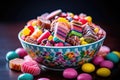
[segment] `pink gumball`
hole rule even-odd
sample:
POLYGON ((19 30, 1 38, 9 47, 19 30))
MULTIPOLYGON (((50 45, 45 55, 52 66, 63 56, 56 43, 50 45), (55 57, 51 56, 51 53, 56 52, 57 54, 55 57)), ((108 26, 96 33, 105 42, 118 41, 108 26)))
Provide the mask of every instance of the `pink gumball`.
POLYGON ((112 61, 107 60, 103 60, 105 61, 101 62, 100 67, 105 67, 111 69, 112 69, 114 65, 112 61))
POLYGON ((39 80, 51 80, 48 78, 38 78, 40 79, 36 79, 39 80))
POLYGON ((78 73, 77 72, 74 68, 68 68, 64 70, 63 73, 63 77, 68 79, 72 79, 77 77, 78 73))
POLYGON ((92 80, 92 76, 90 74, 86 73, 82 73, 78 75, 77 80, 92 80))
POLYGON ((99 65, 103 60, 104 62, 104 58, 101 56, 96 56, 93 58, 93 62, 95 65, 99 65))
POLYGON ((27 55, 27 52, 22 48, 18 48, 14 51, 20 56, 18 57, 22 58, 27 55))

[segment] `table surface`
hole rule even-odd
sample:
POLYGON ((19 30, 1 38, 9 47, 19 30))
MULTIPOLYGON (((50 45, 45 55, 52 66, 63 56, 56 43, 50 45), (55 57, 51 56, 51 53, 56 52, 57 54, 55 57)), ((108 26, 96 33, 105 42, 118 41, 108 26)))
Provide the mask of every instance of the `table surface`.
MULTIPOLYGON (((17 72, 9 69, 8 64, 8 63, 5 58, 6 53, 9 51, 14 50, 19 47, 22 47, 19 41, 17 36, 19 31, 24 27, 25 23, 26 22, 17 22, 15 23, 0 23, 0 80, 17 80, 17 78, 21 73, 22 72, 17 72)), ((119 43, 120 34, 116 33, 118 31, 119 33, 118 29, 115 29, 115 27, 119 27, 117 25, 113 26, 106 25, 101 23, 100 24, 99 22, 100 26, 106 30, 107 34, 107 36, 105 40, 103 45, 109 46, 112 52, 114 50, 120 51, 120 41, 119 43)), ((34 79, 36 80, 41 77, 47 77, 51 79, 49 80, 68 80, 64 78, 63 79, 62 72, 58 71, 42 70, 41 74, 40 75, 35 77, 34 79)), ((120 75, 120 63, 116 64, 115 64, 114 68, 111 70, 112 72, 110 76, 106 78, 99 77, 94 73, 96 72, 91 73, 92 76, 94 80, 120 80, 119 73, 120 75)), ((80 73, 81 73, 81 70, 80 69, 76 70, 80 73)), ((75 80, 77 79, 72 79, 75 80)))

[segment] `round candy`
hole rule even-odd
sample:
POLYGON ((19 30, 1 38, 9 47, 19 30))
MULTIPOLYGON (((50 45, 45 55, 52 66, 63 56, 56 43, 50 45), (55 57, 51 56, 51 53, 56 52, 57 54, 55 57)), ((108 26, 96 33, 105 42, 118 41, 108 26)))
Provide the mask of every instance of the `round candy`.
POLYGON ((105 67, 111 69, 112 69, 114 65, 112 61, 106 60, 104 60, 104 61, 100 63, 100 67, 105 67))
POLYGON ((84 73, 82 73, 78 75, 77 80, 92 80, 92 76, 90 74, 84 73))
POLYGON ((112 53, 110 53, 106 55, 106 59, 107 59, 113 62, 114 63, 118 63, 119 61, 119 57, 115 54, 111 52, 112 53))
POLYGON ((10 51, 8 52, 7 52, 6 56, 6 60, 9 61, 16 58, 19 58, 18 54, 14 51, 10 51))
POLYGON ((74 68, 68 68, 64 70, 63 73, 63 77, 68 79, 72 79, 77 77, 78 73, 77 72, 74 68))
POLYGON ((82 71, 89 73, 93 72, 95 70, 95 66, 91 63, 86 63, 82 65, 82 71))
POLYGON ((32 75, 28 73, 24 73, 18 76, 18 80, 33 80, 34 79, 33 75, 32 75))
POLYGON ((101 56, 96 56, 93 58, 93 62, 95 65, 99 65, 103 60, 104 62, 104 58, 101 56))
POLYGON ((120 59, 120 52, 116 51, 112 51, 112 53, 116 54, 120 59))
POLYGON ((22 58, 27 55, 27 52, 22 48, 18 48, 14 51, 20 56, 18 57, 22 58))
POLYGON ((107 68, 99 68, 96 72, 97 75, 103 77, 108 77, 111 73, 111 71, 107 68))
POLYGON ((48 78, 38 78, 40 79, 36 79, 39 80, 51 80, 48 78))

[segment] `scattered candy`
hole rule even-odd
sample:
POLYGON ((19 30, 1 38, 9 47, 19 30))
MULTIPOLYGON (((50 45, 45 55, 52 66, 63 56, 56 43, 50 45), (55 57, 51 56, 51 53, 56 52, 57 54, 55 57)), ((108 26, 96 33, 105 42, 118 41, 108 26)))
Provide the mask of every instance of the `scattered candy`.
POLYGON ((22 48, 18 48, 14 51, 20 56, 18 57, 22 58, 27 55, 27 52, 22 48))
POLYGON ((113 62, 114 63, 118 63, 119 61, 119 57, 115 54, 111 52, 110 53, 106 55, 106 59, 107 59, 113 62))
POLYGON ((48 78, 38 78, 40 79, 36 79, 39 80, 51 80, 48 78))
POLYGON ((92 76, 90 74, 86 73, 82 73, 78 75, 77 80, 92 80, 92 76))
POLYGON ((99 68, 96 72, 97 75, 102 77, 106 77, 110 76, 111 72, 108 68, 99 68))
POLYGON ((34 79, 33 75, 32 75, 28 73, 24 73, 20 75, 19 75, 17 80, 34 80, 34 79))
POLYGON ((19 58, 18 54, 14 51, 10 51, 8 52, 7 52, 6 56, 6 60, 9 61, 16 58, 19 58))
POLYGON ((114 65, 112 61, 106 60, 105 60, 100 63, 100 67, 105 67, 111 69, 112 69, 114 65))
POLYGON ((86 63, 82 65, 82 71, 89 73, 93 72, 95 70, 95 66, 91 63, 86 63))
POLYGON ((37 62, 33 61, 24 61, 26 62, 22 63, 21 67, 21 71, 25 73, 29 73, 35 76, 39 75, 41 71, 41 70, 38 65, 37 62))
POLYGON ((101 56, 96 56, 93 58, 93 62, 95 65, 99 65, 103 60, 104 62, 104 58, 101 56))
POLYGON ((68 68, 64 70, 63 73, 64 78, 71 79, 76 78, 78 74, 76 70, 73 68, 68 68))
POLYGON ((21 64, 25 61, 22 59, 16 58, 9 61, 9 68, 13 70, 20 71, 21 71, 21 64))
POLYGON ((116 54, 120 59, 120 52, 116 51, 112 51, 112 53, 116 54))

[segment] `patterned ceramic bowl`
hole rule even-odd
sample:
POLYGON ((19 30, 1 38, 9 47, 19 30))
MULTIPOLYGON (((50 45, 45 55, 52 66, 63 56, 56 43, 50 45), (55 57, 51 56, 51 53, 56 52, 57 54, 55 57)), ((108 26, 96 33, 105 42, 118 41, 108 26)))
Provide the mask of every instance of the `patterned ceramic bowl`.
POLYGON ((49 69, 56 70, 62 70, 69 67, 76 68, 80 67, 80 65, 86 62, 89 62, 97 52, 102 44, 103 44, 104 40, 106 36, 106 34, 104 37, 97 41, 96 42, 85 45, 75 46, 66 46, 62 47, 46 46, 42 46, 34 44, 29 43, 24 41, 24 40, 21 39, 20 34, 19 32, 18 37, 23 47, 28 53, 32 58, 45 67, 49 69))

